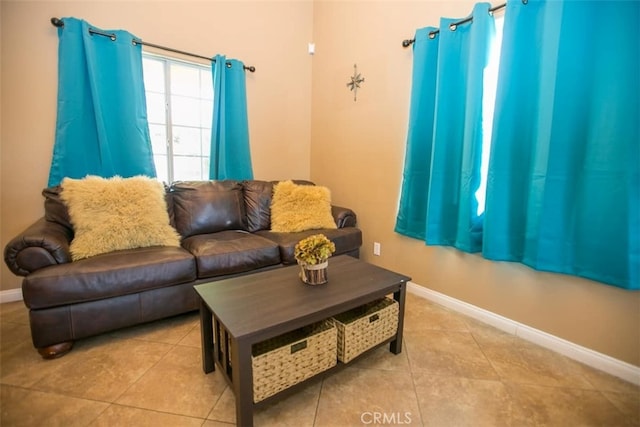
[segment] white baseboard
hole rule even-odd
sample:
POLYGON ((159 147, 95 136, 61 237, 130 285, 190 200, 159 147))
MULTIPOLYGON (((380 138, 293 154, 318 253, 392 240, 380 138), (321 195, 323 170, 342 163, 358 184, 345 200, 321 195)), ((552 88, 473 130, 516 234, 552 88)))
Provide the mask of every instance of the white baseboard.
POLYGON ((0 304, 3 303, 18 301, 22 301, 23 299, 22 290, 19 288, 15 288, 17 289, 13 289, 2 291, 0 291, 0 304))
POLYGON ((407 288, 409 292, 495 327, 506 332, 517 336, 541 346, 557 352, 587 365, 620 378, 636 385, 640 385, 640 368, 625 362, 587 348, 531 327, 446 295, 413 283, 409 282, 407 288))

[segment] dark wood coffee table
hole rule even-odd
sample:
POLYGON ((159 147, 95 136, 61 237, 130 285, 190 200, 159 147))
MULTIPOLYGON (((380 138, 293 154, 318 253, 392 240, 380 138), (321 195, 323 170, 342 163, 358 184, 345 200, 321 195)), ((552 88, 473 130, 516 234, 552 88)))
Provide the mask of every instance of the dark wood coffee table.
MULTIPOLYGON (((389 340, 391 353, 398 354, 402 349, 402 340, 406 284, 410 278, 348 256, 336 256, 329 260, 328 283, 316 286, 306 285, 298 278, 299 266, 293 266, 197 285, 195 289, 201 300, 200 309, 203 369, 206 374, 212 372, 216 363, 234 391, 236 405, 236 421, 238 426, 253 426, 253 407, 266 403, 287 390, 254 404, 253 399, 252 348, 254 344, 338 314, 392 293, 399 306, 398 329, 396 335, 389 340), (225 349, 227 341, 230 348, 225 349)), ((338 363, 335 369, 344 364, 338 363)), ((298 388, 299 383, 290 389, 298 388)))

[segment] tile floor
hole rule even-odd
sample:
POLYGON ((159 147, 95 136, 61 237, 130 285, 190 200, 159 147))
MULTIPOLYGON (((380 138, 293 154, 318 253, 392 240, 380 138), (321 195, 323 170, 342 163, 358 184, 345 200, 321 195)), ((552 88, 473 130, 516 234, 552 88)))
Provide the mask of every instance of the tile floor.
MULTIPOLYGON (((396 357, 385 348, 380 348, 353 362, 351 366, 320 381, 313 381, 299 393, 255 412, 256 426, 345 426, 390 425, 437 426, 640 426, 640 388, 417 297, 409 293, 406 311, 404 350, 396 357)), ((27 311, 22 302, 0 304, 0 426, 186 426, 227 427, 235 424, 234 397, 219 373, 206 375, 202 373, 198 317, 195 313, 111 333, 77 342, 72 352, 58 360, 44 361, 31 346, 27 311)))

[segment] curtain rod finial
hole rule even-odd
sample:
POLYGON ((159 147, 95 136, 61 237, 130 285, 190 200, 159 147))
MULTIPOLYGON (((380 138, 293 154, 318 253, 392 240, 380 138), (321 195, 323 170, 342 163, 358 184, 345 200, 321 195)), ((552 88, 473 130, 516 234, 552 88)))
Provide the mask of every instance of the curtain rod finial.
POLYGON ((407 39, 402 42, 402 46, 406 48, 407 47, 408 47, 413 43, 415 42, 415 39, 407 39))
POLYGON ((64 22, 58 18, 56 17, 52 17, 50 20, 52 24, 53 25, 60 28, 63 27, 64 27, 64 22))
POLYGON ((255 71, 255 67, 253 66, 245 66, 246 67, 244 68, 252 73, 256 72, 255 71))

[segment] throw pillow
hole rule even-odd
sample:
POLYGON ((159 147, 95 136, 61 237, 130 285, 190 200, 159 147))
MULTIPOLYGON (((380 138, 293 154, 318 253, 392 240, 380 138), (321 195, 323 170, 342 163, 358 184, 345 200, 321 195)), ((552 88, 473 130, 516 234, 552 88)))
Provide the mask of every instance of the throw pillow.
POLYGON ((117 250, 154 246, 180 246, 180 235, 170 226, 163 184, 151 178, 140 176, 129 178, 114 177, 109 179, 93 176, 82 179, 65 178, 61 184, 62 190, 60 196, 67 206, 75 234, 70 246, 73 261, 117 250))
POLYGON ((331 202, 330 191, 324 186, 298 185, 290 181, 281 181, 274 186, 271 208, 271 230, 275 232, 296 232, 313 229, 336 229, 337 227, 331 212, 331 202))

